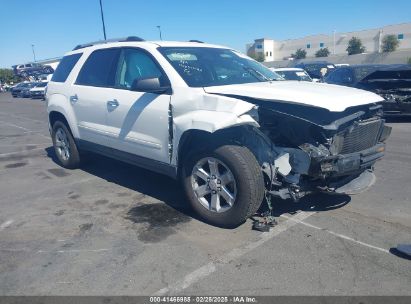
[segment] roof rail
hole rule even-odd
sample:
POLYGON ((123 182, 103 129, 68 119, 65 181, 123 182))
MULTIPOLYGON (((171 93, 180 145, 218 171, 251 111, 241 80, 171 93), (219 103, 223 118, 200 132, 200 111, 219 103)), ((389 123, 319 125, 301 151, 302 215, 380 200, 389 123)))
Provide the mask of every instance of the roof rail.
POLYGON ((97 41, 88 43, 82 44, 77 45, 73 50, 73 51, 76 50, 92 46, 100 44, 103 44, 111 42, 118 42, 137 41, 145 41, 145 40, 139 37, 135 36, 130 36, 123 38, 119 38, 104 40, 97 41))
POLYGON ((189 40, 189 42, 203 43, 205 42, 198 40, 189 40))

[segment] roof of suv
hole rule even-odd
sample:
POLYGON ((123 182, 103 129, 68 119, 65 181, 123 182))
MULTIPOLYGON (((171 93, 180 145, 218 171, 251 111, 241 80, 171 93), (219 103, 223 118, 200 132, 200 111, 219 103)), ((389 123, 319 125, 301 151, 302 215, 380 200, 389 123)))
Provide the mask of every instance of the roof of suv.
POLYGON ((79 53, 85 50, 113 47, 141 46, 170 47, 202 47, 215 48, 219 48, 230 49, 227 47, 221 46, 219 45, 209 44, 197 41, 189 41, 185 42, 177 41, 129 41, 122 40, 116 41, 107 41, 101 40, 103 41, 94 42, 86 44, 76 46, 69 54, 79 53))

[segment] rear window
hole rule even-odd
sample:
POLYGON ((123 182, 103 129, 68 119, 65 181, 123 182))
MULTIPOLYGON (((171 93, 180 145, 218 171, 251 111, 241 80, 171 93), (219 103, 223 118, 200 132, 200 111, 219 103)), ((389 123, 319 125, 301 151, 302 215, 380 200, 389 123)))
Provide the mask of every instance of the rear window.
POLYGON ((116 74, 115 71, 120 52, 120 49, 101 49, 93 52, 89 57, 83 66, 80 72, 76 81, 76 84, 81 85, 93 86, 102 87, 114 87, 114 83, 116 74))
POLYGON ((79 59, 81 57, 82 53, 78 53, 78 54, 69 55, 64 57, 63 58, 60 62, 55 71, 53 74, 51 81, 56 82, 65 82, 68 76, 79 59))

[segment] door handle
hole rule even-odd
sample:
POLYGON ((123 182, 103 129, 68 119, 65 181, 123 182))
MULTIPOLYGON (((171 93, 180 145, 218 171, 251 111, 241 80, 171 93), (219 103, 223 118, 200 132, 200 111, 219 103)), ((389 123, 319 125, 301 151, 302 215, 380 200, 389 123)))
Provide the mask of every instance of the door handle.
POLYGON ((74 103, 78 101, 78 97, 76 93, 75 95, 70 96, 70 102, 74 103))
POLYGON ((111 108, 115 108, 119 106, 119 103, 117 99, 112 100, 108 101, 107 100, 107 105, 111 108))

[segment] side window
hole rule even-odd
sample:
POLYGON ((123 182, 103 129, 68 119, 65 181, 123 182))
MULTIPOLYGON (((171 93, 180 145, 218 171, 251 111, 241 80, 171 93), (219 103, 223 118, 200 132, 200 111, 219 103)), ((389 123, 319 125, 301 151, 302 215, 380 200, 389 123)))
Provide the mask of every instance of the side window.
POLYGON ((330 73, 328 77, 327 75, 327 82, 334 83, 339 83, 340 75, 341 70, 340 69, 336 69, 336 70, 330 73))
POLYGON ((84 64, 76 80, 76 84, 81 85, 103 87, 114 87, 115 76, 115 72, 119 55, 121 50, 117 48, 115 49, 103 49, 95 51, 90 55, 84 64))
POLYGON ((69 55, 64 57, 63 58, 58 65, 51 79, 51 81, 56 82, 65 82, 68 76, 79 59, 81 57, 82 53, 78 53, 78 54, 69 55))
POLYGON ((353 75, 351 71, 352 70, 347 69, 343 69, 341 73, 340 82, 345 84, 349 84, 353 82, 353 75))
POLYGON ((161 70, 158 65, 148 54, 141 50, 129 48, 125 48, 122 52, 117 70, 116 83, 117 87, 129 89, 132 85, 135 80, 149 78, 160 78, 160 85, 164 85, 169 82, 166 77, 161 70))

